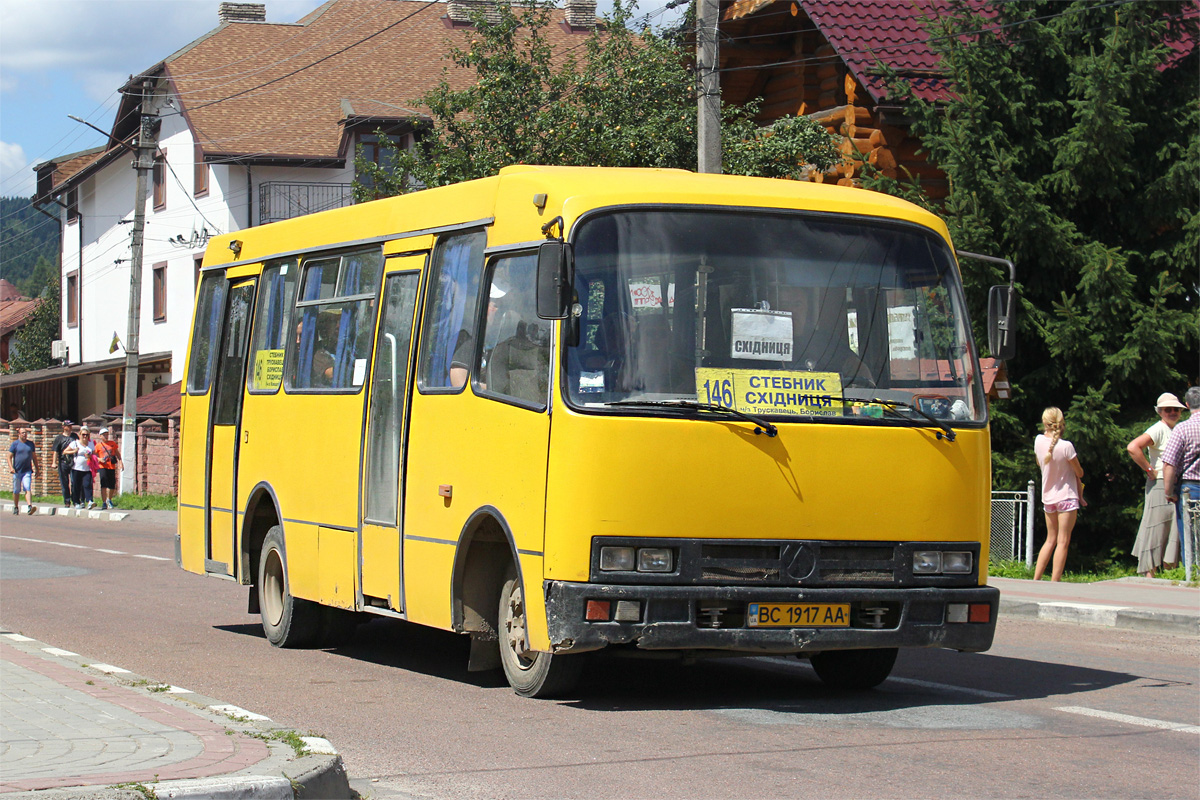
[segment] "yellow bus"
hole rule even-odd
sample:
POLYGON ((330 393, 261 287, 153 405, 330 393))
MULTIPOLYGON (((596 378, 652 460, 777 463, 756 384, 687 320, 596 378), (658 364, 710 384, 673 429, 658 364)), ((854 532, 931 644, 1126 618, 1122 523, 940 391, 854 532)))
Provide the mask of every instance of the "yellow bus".
MULTIPOLYGON (((833 687, 868 688, 886 679, 901 646, 986 651, 993 639, 999 593, 986 585, 991 481, 988 413, 954 250, 942 220, 916 206, 875 192, 797 182, 661 170, 513 166, 492 177, 284 221, 215 238, 204 257, 184 383, 177 559, 182 569, 250 586, 249 606, 276 647, 337 647, 368 614, 394 617, 471 636, 470 669, 502 669, 516 692, 530 697, 569 693, 587 653, 607 648, 659 655, 795 654, 833 687)), ((992 352, 1011 353, 1011 284, 993 289, 992 352)))

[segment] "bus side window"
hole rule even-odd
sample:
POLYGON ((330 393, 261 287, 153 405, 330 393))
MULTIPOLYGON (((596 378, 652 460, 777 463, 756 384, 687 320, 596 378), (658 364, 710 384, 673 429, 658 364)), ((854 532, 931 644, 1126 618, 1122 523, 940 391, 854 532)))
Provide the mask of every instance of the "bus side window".
POLYGON ((467 374, 474 359, 477 339, 476 332, 479 286, 486 238, 484 230, 442 238, 434 251, 418 368, 418 387, 421 391, 458 390, 465 386, 467 374))
POLYGON ((279 388, 282 379, 284 358, 287 341, 286 333, 293 305, 297 270, 296 260, 266 265, 263 271, 258 295, 251 352, 249 356, 251 366, 249 388, 252 393, 273 392, 279 388))
POLYGON ((371 331, 374 321, 375 296, 382 265, 382 257, 378 250, 345 254, 339 257, 311 259, 302 265, 301 297, 297 302, 298 320, 287 360, 286 385, 289 390, 322 390, 357 391, 364 381, 371 348, 371 331))
POLYGON ((500 395, 540 409, 546 406, 549 371, 549 323, 538 319, 536 312, 537 257, 531 254, 496 259, 491 270, 487 290, 488 308, 484 318, 483 342, 495 344, 481 361, 475 385, 483 393, 500 395))
POLYGON ((187 389, 189 394, 202 395, 208 392, 214 373, 215 343, 220 342, 221 324, 227 290, 225 275, 222 271, 204 275, 200 288, 192 337, 187 389))

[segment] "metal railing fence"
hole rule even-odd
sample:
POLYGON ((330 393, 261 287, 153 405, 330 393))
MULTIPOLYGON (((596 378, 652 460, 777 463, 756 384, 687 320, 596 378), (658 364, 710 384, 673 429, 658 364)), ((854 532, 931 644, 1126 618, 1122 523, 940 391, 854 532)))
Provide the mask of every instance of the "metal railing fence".
POLYGON ((259 225, 289 219, 307 214, 351 205, 353 201, 352 183, 301 183, 272 181, 260 184, 260 194, 259 225))
POLYGON ((1182 559, 1185 569, 1185 580, 1190 581, 1197 575, 1200 568, 1200 555, 1198 551, 1200 543, 1200 498, 1193 495, 1189 486, 1181 488, 1179 500, 1183 505, 1183 529, 1181 533, 1181 550, 1182 559))
POLYGON ((1035 482, 1031 480, 1024 491, 992 491, 991 503, 990 561, 1024 560, 1027 565, 1032 566, 1034 553, 1033 542, 1035 482))

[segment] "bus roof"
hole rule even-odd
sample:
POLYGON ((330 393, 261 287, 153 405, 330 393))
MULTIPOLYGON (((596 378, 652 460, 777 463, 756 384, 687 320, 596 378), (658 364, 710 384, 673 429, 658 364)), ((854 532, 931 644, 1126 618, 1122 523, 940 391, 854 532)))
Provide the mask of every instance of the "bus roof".
POLYGON ((280 254, 345 244, 373 242, 475 223, 493 225, 493 242, 517 243, 542 239, 541 226, 562 215, 568 232, 579 215, 596 208, 650 204, 805 210, 905 220, 930 228, 948 240, 950 235, 941 219, 915 204, 878 192, 858 188, 779 179, 697 173, 675 169, 580 167, 516 165, 502 169, 499 175, 312 214, 214 237, 205 256, 204 267, 256 262, 280 254), (534 204, 545 194, 545 206, 534 204))

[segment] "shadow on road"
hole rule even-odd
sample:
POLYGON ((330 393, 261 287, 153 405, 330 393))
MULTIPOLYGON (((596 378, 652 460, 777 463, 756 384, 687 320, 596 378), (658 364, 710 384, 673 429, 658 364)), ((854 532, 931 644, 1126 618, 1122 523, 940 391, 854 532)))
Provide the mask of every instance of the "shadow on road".
MULTIPOLYGON (((847 715, 937 705, 969 706, 1004 700, 1020 700, 1085 693, 1142 680, 1142 675, 996 655, 928 649, 902 651, 891 678, 876 690, 859 693, 834 692, 823 685, 807 662, 793 657, 735 657, 700 659, 688 663, 676 658, 629 657, 617 652, 587 654, 584 675, 577 689, 564 705, 595 711, 758 708, 847 715)), ((349 658, 483 688, 505 689, 506 683, 499 671, 467 672, 468 637, 397 620, 377 618, 361 625, 348 645, 328 651, 349 658)), ((223 631, 264 639, 260 625, 252 624, 218 626, 223 631)))

